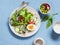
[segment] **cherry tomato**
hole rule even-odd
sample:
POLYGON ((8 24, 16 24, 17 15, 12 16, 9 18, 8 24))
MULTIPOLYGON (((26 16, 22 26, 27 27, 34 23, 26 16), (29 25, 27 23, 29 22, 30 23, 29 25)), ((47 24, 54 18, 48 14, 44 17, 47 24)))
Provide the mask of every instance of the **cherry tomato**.
POLYGON ((35 21, 31 20, 27 23, 30 24, 34 24, 34 22, 35 21))

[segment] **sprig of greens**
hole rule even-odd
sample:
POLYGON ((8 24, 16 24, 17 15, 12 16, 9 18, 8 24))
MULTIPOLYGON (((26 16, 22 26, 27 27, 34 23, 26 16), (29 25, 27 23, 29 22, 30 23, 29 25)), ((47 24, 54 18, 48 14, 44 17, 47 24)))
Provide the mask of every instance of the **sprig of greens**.
POLYGON ((50 16, 47 23, 46 28, 48 28, 52 25, 53 21, 53 17, 51 16, 50 16))
POLYGON ((59 13, 55 13, 49 16, 48 15, 43 18, 42 21, 43 22, 47 21, 46 28, 48 28, 52 25, 53 21, 53 16, 57 15, 59 13))
POLYGON ((45 16, 41 21, 43 22, 48 20, 49 16, 45 16))

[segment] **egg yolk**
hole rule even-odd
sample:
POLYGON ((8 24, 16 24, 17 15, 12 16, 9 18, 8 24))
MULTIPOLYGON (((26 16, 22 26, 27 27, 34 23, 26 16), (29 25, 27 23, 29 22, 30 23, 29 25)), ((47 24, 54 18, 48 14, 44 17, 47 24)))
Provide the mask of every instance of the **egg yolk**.
POLYGON ((32 25, 28 26, 28 28, 32 30, 34 27, 35 26, 32 25))

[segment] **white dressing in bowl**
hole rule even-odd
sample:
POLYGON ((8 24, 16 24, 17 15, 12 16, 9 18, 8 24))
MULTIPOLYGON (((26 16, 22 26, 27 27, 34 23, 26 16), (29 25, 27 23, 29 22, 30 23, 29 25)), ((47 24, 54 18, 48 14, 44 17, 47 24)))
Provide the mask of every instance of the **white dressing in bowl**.
POLYGON ((56 32, 58 34, 60 34, 60 22, 58 22, 53 26, 54 32, 56 32))

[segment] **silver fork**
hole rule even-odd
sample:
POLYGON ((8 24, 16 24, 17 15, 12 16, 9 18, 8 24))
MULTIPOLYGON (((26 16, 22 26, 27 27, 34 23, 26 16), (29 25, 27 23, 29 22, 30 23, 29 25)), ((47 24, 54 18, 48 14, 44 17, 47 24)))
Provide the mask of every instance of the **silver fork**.
POLYGON ((20 10, 23 8, 27 7, 29 3, 27 2, 25 2, 23 1, 19 8, 20 8, 20 10))

